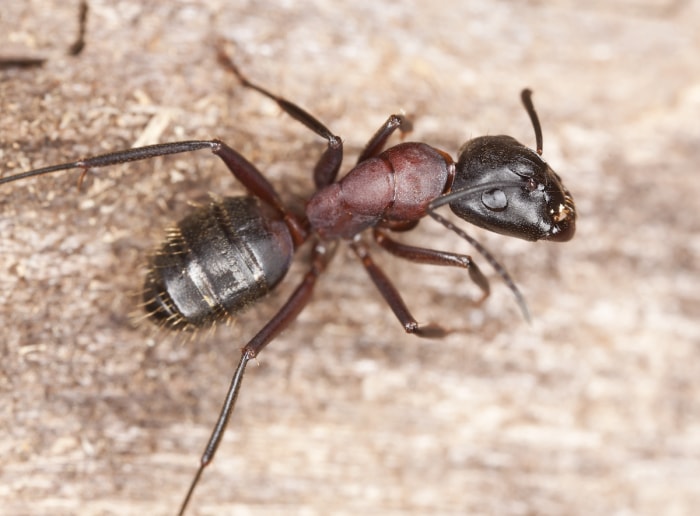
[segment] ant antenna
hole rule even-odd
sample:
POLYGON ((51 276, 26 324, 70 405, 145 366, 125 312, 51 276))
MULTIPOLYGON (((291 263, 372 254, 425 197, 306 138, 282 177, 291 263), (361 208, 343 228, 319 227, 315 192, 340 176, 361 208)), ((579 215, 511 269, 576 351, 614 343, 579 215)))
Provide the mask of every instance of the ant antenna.
POLYGON ((488 181, 475 186, 458 189, 452 191, 441 195, 428 204, 427 212, 431 213, 436 209, 444 205, 449 204, 465 197, 475 196, 495 189, 502 189, 510 187, 521 187, 521 183, 516 181, 488 181))
POLYGON ((516 298, 518 305, 526 321, 531 324, 531 319, 528 307, 524 297, 507 271, 485 247, 461 229, 445 218, 433 211, 427 211, 429 215, 448 229, 456 233, 474 247, 478 253, 482 255, 500 276, 516 298))
POLYGON ((536 140, 536 150, 538 155, 542 155, 543 151, 543 137, 540 122, 534 107, 532 100, 532 90, 528 89, 524 89, 521 93, 521 99, 534 127, 536 140))

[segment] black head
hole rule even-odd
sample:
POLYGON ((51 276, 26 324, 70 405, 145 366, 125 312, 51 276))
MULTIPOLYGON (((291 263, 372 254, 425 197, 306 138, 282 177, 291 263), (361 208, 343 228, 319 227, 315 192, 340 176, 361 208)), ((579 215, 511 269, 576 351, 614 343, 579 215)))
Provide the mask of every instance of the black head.
POLYGON ((453 212, 463 219, 473 224, 498 233, 530 240, 543 239, 557 241, 566 241, 572 238, 575 231, 575 211, 573 199, 559 177, 537 153, 508 136, 486 136, 470 140, 462 147, 456 168, 450 204, 453 212))
POLYGON ((570 240, 574 236, 576 214, 573 199, 559 177, 542 159, 542 133, 540 124, 531 100, 531 90, 522 90, 521 98, 535 130, 537 152, 528 148, 509 136, 490 136, 474 138, 463 145, 455 169, 454 179, 447 192, 433 200, 429 205, 427 214, 470 243, 481 254, 485 257, 513 292, 526 319, 529 320, 528 310, 522 295, 508 273, 484 247, 458 227, 435 211, 438 207, 449 204, 453 212, 466 221, 494 232, 533 241, 542 239, 562 242, 570 240))
POLYGON ((533 151, 509 136, 490 136, 474 138, 462 146, 455 170, 455 177, 450 192, 433 201, 430 206, 431 210, 448 203, 453 212, 466 221, 489 230, 502 234, 530 240, 569 241, 574 235, 576 214, 573 199, 559 177, 541 158, 543 143, 541 127, 531 99, 532 92, 526 88, 521 94, 522 101, 529 115, 535 131, 537 151, 533 151))

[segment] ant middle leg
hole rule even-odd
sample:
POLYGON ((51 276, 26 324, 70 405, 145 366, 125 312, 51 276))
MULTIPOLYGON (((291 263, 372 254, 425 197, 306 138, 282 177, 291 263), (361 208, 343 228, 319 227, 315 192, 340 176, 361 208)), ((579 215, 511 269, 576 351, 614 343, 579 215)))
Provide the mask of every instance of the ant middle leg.
POLYGON ((221 41, 217 46, 217 54, 219 63, 230 72, 236 76, 243 86, 254 90, 277 103, 280 108, 290 116, 323 138, 327 140, 327 147, 317 162, 314 168, 314 183, 318 189, 333 183, 337 176, 343 157, 343 144, 341 138, 333 133, 318 119, 296 104, 282 97, 277 95, 249 80, 240 70, 223 48, 221 41))
POLYGON ((432 249, 412 246, 401 243, 389 237, 387 232, 375 227, 373 232, 373 236, 376 242, 384 249, 396 257, 422 264, 459 267, 467 270, 471 280, 480 288, 482 294, 476 303, 481 304, 490 294, 490 285, 488 280, 471 257, 467 255, 432 249))
POLYGON ((441 224, 449 230, 454 232, 463 239, 475 248, 478 253, 482 255, 502 279, 514 295, 517 303, 526 321, 530 323, 530 317, 528 307, 523 295, 508 272, 496 259, 494 255, 475 239, 460 228, 444 217, 433 211, 433 208, 429 208, 428 215, 441 224))
POLYGON ((350 245, 353 250, 362 263, 373 282, 387 303, 401 323, 407 333, 411 333, 421 337, 430 338, 442 338, 451 331, 436 324, 419 324, 409 311, 398 291, 391 281, 381 269, 373 260, 370 255, 366 244, 359 240, 355 240, 350 245))

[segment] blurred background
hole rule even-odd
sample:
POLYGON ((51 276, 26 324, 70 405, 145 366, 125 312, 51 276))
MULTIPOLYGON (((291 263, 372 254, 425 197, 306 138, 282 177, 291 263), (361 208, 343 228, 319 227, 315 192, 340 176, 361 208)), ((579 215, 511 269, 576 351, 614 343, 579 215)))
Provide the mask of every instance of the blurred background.
MULTIPOLYGON (((484 134, 508 134, 534 147, 534 132, 518 97, 522 87, 531 87, 544 130, 544 156, 573 193, 579 213, 577 233, 571 243, 527 243, 465 227, 492 251, 513 275, 529 302, 533 323, 525 323, 510 292, 484 263, 494 293, 482 306, 474 306, 478 291, 463 271, 407 264, 375 252, 420 321, 437 321, 459 330, 440 342, 408 337, 344 245, 318 286, 313 303, 249 368, 234 417, 214 464, 207 470, 192 502, 191 514, 583 514, 687 515, 700 510, 700 221, 698 217, 700 143, 700 5, 690 1, 647 0, 610 2, 450 2, 190 1, 90 1, 85 52, 73 58, 66 53, 76 34, 79 2, 24 1, 0 7, 1 55, 46 58, 43 67, 0 69, 0 175, 148 143, 218 137, 245 154, 266 174, 288 203, 300 206, 313 190, 310 171, 325 142, 282 114, 273 103, 243 88, 217 64, 214 46, 220 38, 249 77, 308 109, 345 140, 347 169, 388 114, 403 110, 415 120, 412 138, 456 154, 463 141, 484 134)), ((243 191, 218 160, 205 151, 96 171, 77 189, 78 171, 14 183, 0 188, 0 500, 5 514, 173 514, 186 491, 215 420, 242 345, 273 315, 305 269, 304 250, 278 294, 240 317, 230 328, 173 337, 139 321, 139 298, 145 260, 171 222, 211 195, 237 195, 243 191)), ((468 245, 429 220, 402 239, 413 244, 472 254, 468 245)))

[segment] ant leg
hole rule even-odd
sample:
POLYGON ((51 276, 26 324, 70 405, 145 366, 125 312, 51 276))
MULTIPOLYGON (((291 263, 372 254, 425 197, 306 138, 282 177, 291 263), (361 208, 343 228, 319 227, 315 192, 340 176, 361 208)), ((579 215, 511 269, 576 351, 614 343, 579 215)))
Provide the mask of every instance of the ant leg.
POLYGON ((212 140, 217 145, 212 148, 213 152, 222 159, 231 172, 250 192, 275 208, 283 217, 285 222, 289 228, 296 245, 303 243, 308 238, 308 232, 303 221, 289 212, 284 206, 275 189, 259 170, 243 156, 232 148, 219 140, 212 140))
POLYGON ((179 515, 183 515, 205 468, 212 462, 234 408, 248 361, 258 355, 261 350, 294 320, 310 300, 317 279, 326 267, 333 254, 334 249, 327 249, 322 243, 317 243, 312 254, 312 264, 302 281, 279 311, 246 345, 242 350, 242 354, 233 376, 222 408, 209 440, 201 457, 199 466, 179 510, 179 515))
POLYGON ((434 338, 442 338, 450 331, 436 324, 420 325, 409 311, 399 293, 391 281, 382 270, 378 267, 369 254, 369 250, 365 244, 359 240, 355 240, 350 244, 352 249, 361 261, 373 282, 403 326, 406 332, 414 334, 421 337, 434 338))
POLYGON ((382 151, 389 137, 393 134, 396 129, 400 130, 402 136, 411 131, 413 127, 411 121, 402 114, 391 114, 384 123, 371 138, 364 148, 357 161, 359 163, 375 156, 382 151))
POLYGON ((150 159, 156 157, 174 154, 191 152, 207 148, 219 156, 236 178, 254 194, 273 206, 281 212, 284 212, 282 203, 273 187, 261 173, 244 157, 221 141, 216 140, 195 140, 157 144, 108 153, 72 162, 50 166, 25 172, 4 178, 0 178, 0 184, 7 183, 27 178, 59 171, 80 168, 84 173, 91 168, 97 168, 130 162, 150 159))
POLYGON ((206 148, 214 149, 218 143, 214 141, 203 141, 194 140, 159 144, 135 148, 103 154, 77 161, 49 166, 24 172, 11 176, 0 178, 0 184, 6 183, 55 172, 74 169, 82 169, 81 181, 87 170, 91 168, 96 168, 136 161, 145 160, 159 156, 190 152, 206 148))
POLYGON ((243 86, 254 90, 276 102, 280 108, 290 116, 320 136, 327 140, 327 148, 316 163, 314 170, 314 179, 315 185, 319 189, 335 181, 343 158, 343 146, 341 138, 333 133, 321 122, 308 112, 296 104, 285 99, 250 81, 239 69, 225 51, 221 43, 216 46, 219 63, 236 76, 243 86))
POLYGON ((239 153, 221 141, 215 140, 196 140, 165 143, 141 147, 99 155, 73 162, 55 165, 25 172, 0 179, 0 185, 27 178, 59 171, 80 168, 83 172, 79 180, 79 186, 88 169, 109 166, 134 161, 145 160, 160 156, 181 153, 185 153, 208 148, 224 162, 229 170, 251 193, 276 209, 284 219, 288 226, 296 243, 300 244, 306 240, 308 233, 302 221, 286 210, 275 189, 256 167, 239 153))
POLYGON ((481 304, 490 294, 490 286, 488 280, 483 274, 476 263, 470 256, 466 255, 431 249, 411 246, 397 242, 389 237, 385 231, 375 228, 373 234, 375 241, 383 248, 390 253, 397 257, 418 263, 424 264, 459 267, 467 269, 471 280, 481 289, 482 293, 481 297, 477 300, 477 304, 481 304))
POLYGON ((499 275, 514 295, 517 303, 526 321, 531 321, 527 304, 522 294, 508 272, 484 246, 457 226, 434 211, 428 211, 428 215, 459 236, 475 248, 476 251, 483 256, 499 275))

